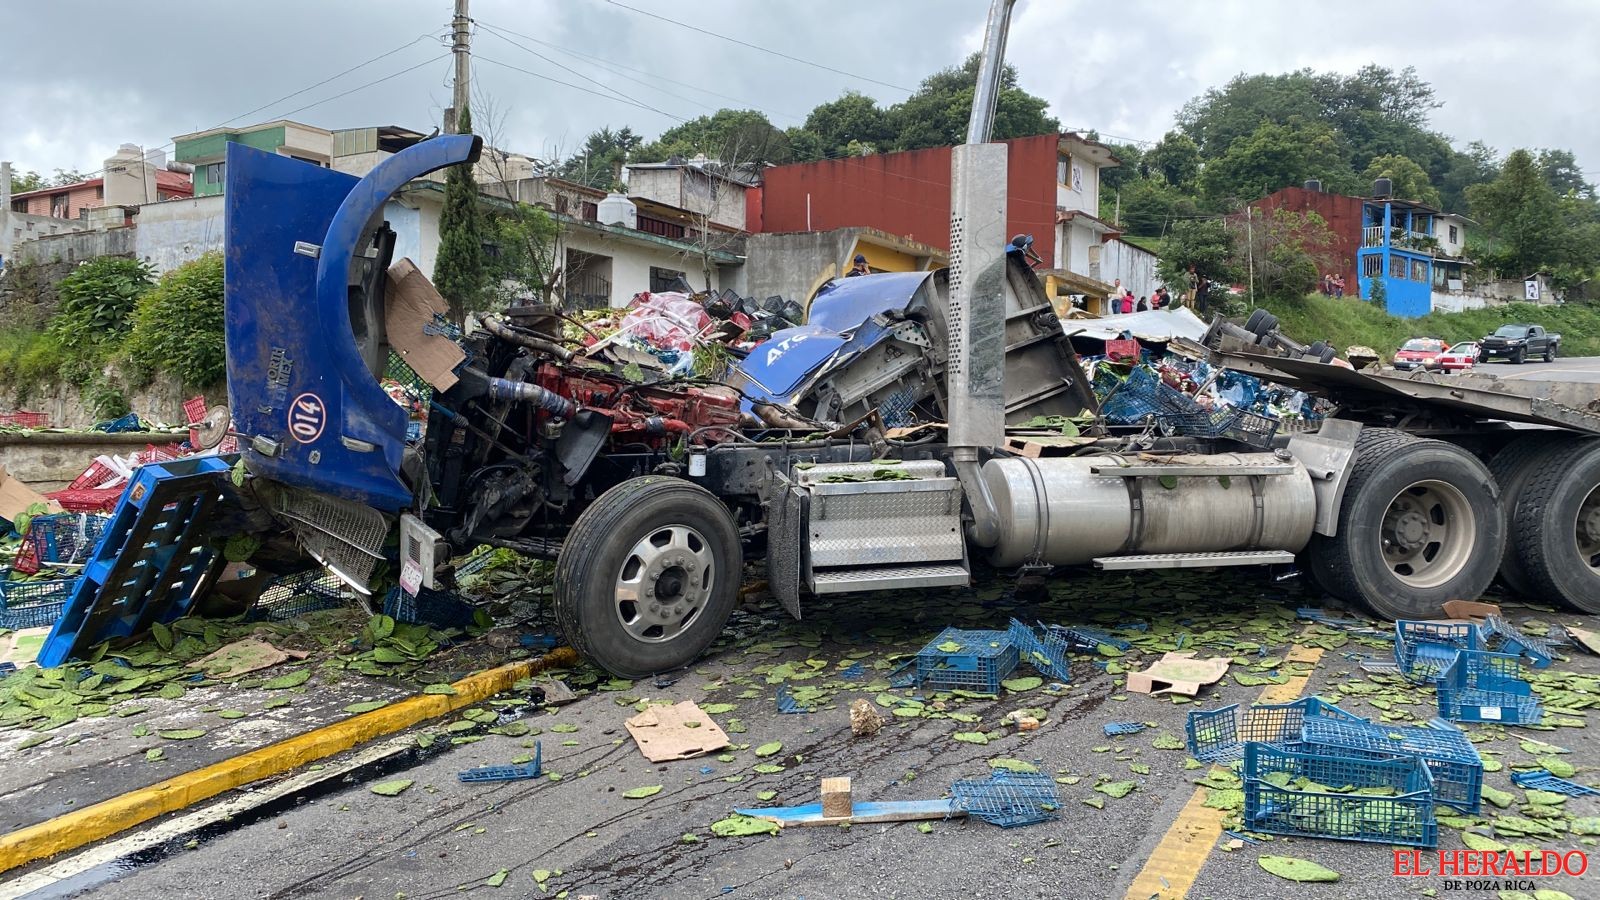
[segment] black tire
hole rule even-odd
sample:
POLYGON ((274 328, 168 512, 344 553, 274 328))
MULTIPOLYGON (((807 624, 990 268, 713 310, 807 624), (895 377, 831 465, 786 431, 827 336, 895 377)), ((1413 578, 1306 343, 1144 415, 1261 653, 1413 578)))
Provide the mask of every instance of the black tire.
POLYGON ((1420 439, 1391 429, 1365 429, 1358 440, 1356 460, 1343 497, 1335 537, 1314 536, 1310 549, 1317 566, 1317 576, 1337 597, 1362 603, 1380 616, 1391 619, 1436 617, 1447 600, 1478 598, 1494 579, 1506 538, 1505 520, 1494 481, 1487 468, 1464 449, 1441 441, 1420 439))
POLYGON ((1521 364, 1525 363, 1527 355, 1526 346, 1519 348, 1512 353, 1510 360, 1513 364, 1521 364))
POLYGON ((1255 309, 1246 321, 1245 329, 1260 337, 1265 337, 1278 323, 1278 319, 1265 309, 1255 309))
POLYGON ((1569 442, 1545 456, 1523 487, 1513 520, 1514 550, 1531 583, 1535 596, 1552 597, 1581 612, 1600 615, 1600 438, 1569 442))
MULTIPOLYGON (((1508 525, 1514 523, 1523 488, 1531 474, 1539 468, 1550 454, 1571 443, 1574 437, 1563 433, 1544 432, 1525 435, 1510 442, 1490 459, 1489 468, 1500 491, 1501 503, 1508 525)), ((1515 550, 1515 539, 1508 539, 1502 557, 1499 572, 1501 580, 1515 594, 1525 597, 1534 597, 1534 588, 1515 550)))
POLYGON ((1556 359, 1558 351, 1558 346, 1554 343, 1548 343, 1544 355, 1544 361, 1548 363, 1552 362, 1556 359))
POLYGON ((554 607, 557 620, 573 649, 606 670, 624 678, 640 678, 685 666, 705 651, 721 632, 736 604, 742 568, 741 548, 735 521, 725 506, 705 489, 683 480, 654 476, 631 479, 609 490, 579 516, 564 543, 554 571, 554 607), (683 600, 674 607, 663 603, 658 610, 665 617, 678 608, 676 624, 657 619, 653 600, 648 608, 642 596, 647 592, 657 600, 670 596, 683 600), (625 578, 639 585, 640 602, 627 601, 619 590, 625 578), (669 558, 674 541, 687 540, 681 555, 669 558))

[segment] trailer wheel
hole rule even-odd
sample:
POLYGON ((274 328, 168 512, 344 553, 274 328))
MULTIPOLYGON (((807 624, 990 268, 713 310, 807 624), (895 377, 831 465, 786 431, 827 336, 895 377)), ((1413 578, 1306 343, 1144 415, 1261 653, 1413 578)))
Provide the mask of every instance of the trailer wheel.
POLYGON ((555 616, 574 649, 606 670, 623 677, 638 678, 688 665, 717 638, 735 606, 742 564, 740 541, 732 515, 711 493, 689 482, 657 476, 631 479, 607 491, 578 518, 564 543, 555 568, 555 616))
POLYGON ((1551 452, 1526 480, 1513 519, 1514 551, 1528 578, 1534 594, 1553 597, 1580 611, 1592 614, 1600 613, 1600 440, 1590 439, 1569 443, 1551 452))
POLYGON ((1245 329, 1253 333, 1258 337, 1265 337, 1278 324, 1278 320, 1266 310, 1258 308, 1251 313, 1246 322, 1245 329))
MULTIPOLYGON (((1545 432, 1529 434, 1511 441, 1490 459, 1489 468, 1499 489, 1502 507, 1509 527, 1514 524, 1524 486, 1533 472, 1541 466, 1550 453, 1558 450, 1573 440, 1569 434, 1545 432)), ((1526 597, 1533 596, 1534 588, 1516 551, 1515 538, 1509 538, 1503 551, 1499 572, 1502 582, 1516 594, 1526 597)))
POLYGON ((1492 476, 1481 462, 1463 449, 1441 441, 1420 439, 1389 429, 1365 429, 1358 440, 1356 462, 1347 485, 1335 537, 1316 536, 1310 548, 1319 581, 1338 597, 1361 602, 1387 619, 1435 616, 1447 600, 1479 597, 1494 577, 1505 541, 1505 519, 1492 476))

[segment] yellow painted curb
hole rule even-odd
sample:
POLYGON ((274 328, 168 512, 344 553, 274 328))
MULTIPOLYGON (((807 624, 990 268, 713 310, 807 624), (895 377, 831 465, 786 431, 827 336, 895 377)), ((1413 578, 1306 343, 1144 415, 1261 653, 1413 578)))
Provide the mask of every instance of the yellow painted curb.
POLYGON ((515 682, 545 669, 574 665, 578 657, 570 648, 558 648, 537 659, 518 662, 473 675, 454 683, 455 694, 421 694, 385 706, 110 799, 0 836, 0 873, 98 841, 146 821, 183 808, 254 781, 279 774, 483 700, 512 688, 515 682))
MULTIPOLYGON (((1221 835, 1225 810, 1204 807, 1208 792, 1203 788, 1197 788, 1147 860, 1124 896, 1124 900, 1179 900, 1186 897, 1221 835)), ((1266 686, 1256 701, 1263 704, 1281 704, 1297 699, 1310 679, 1309 674, 1292 676, 1283 683, 1266 686)), ((1323 650, 1295 645, 1285 655, 1285 661, 1318 664, 1323 654, 1323 650)))

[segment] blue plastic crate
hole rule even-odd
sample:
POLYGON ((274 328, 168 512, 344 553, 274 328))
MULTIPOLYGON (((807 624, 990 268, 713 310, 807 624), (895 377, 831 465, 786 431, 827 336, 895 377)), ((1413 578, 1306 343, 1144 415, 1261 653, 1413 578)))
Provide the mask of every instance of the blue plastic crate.
POLYGON ((532 761, 526 764, 516 764, 500 766, 484 766, 458 771, 458 781, 465 783, 496 782, 522 780, 538 778, 542 775, 542 749, 541 742, 535 740, 534 747, 535 751, 532 761))
POLYGON ((1436 680, 1453 661, 1456 650, 1482 650, 1481 636, 1477 626, 1465 623, 1441 623, 1424 621, 1398 620, 1395 624, 1395 660, 1400 671, 1407 679, 1416 683, 1425 683, 1436 680))
POLYGON ((1518 725, 1536 724, 1542 719, 1542 706, 1532 692, 1531 685, 1521 678, 1521 658, 1517 655, 1482 651, 1460 650, 1451 666, 1444 671, 1437 684, 1437 696, 1440 715, 1452 721, 1473 722, 1489 722, 1518 725))
POLYGON ((1125 735, 1138 733, 1148 727, 1142 722, 1113 722, 1103 725, 1103 731, 1106 736, 1125 735))
POLYGON ((1050 821, 1059 818, 1060 798, 1052 776, 1034 773, 1019 773, 1001 770, 993 773, 986 779, 957 780, 952 786, 951 794, 955 807, 966 811, 969 816, 1005 828, 1050 821))
POLYGON ((411 624, 426 624, 436 628, 459 628, 473 624, 475 616, 475 607, 450 592, 422 587, 415 598, 396 587, 391 589, 384 602, 384 613, 399 622, 411 624))
POLYGON ((1360 751, 1388 756, 1418 757, 1428 767, 1433 781, 1436 800, 1468 814, 1475 814, 1480 810, 1483 767, 1480 755, 1468 737, 1461 731, 1374 723, 1358 719, 1340 720, 1311 716, 1302 727, 1303 743, 1332 749, 1336 752, 1360 751))
POLYGON ((1117 638, 1102 630, 1084 627, 1051 625, 1046 627, 1051 636, 1061 641, 1067 649, 1093 653, 1103 644, 1125 651, 1132 647, 1131 643, 1121 638, 1117 638))
POLYGON ((343 585, 337 576, 324 569, 312 569, 274 579, 264 588, 247 618, 251 621, 282 621, 299 617, 314 612, 338 608, 349 602, 343 585))
POLYGON ((1542 669, 1551 666, 1554 653, 1551 644, 1545 640, 1525 635, 1500 616, 1489 615, 1479 628, 1483 649, 1520 656, 1533 668, 1542 669))
POLYGON ((916 663, 916 681, 922 684, 945 688, 956 688, 998 695, 1001 681, 1018 666, 1019 652, 1006 631, 946 629, 918 652, 916 663), (940 649, 941 645, 956 644, 955 650, 940 649))
POLYGON ((37 516, 32 519, 25 540, 30 543, 36 560, 42 565, 82 565, 90 555, 109 521, 109 516, 86 513, 61 513, 37 516))
POLYGON ((1007 633, 1012 643, 1018 650, 1019 662, 1027 664, 1044 676, 1056 681, 1065 683, 1070 681, 1070 671, 1067 641, 1061 635, 1044 628, 1037 630, 1016 619, 1010 619, 1007 633))
POLYGON ((1197 759, 1212 762, 1232 762, 1241 759, 1247 742, 1285 743, 1301 741, 1305 723, 1310 717, 1359 723, 1364 720, 1319 698, 1311 697, 1283 704, 1259 704, 1243 708, 1235 704, 1213 710, 1192 711, 1187 717, 1186 734, 1189 754, 1197 759))
POLYGON ((1277 834, 1424 847, 1437 846, 1434 783, 1427 766, 1417 757, 1364 757, 1337 754, 1335 749, 1316 747, 1284 747, 1250 741, 1244 749, 1245 830, 1277 834))
POLYGON ((1586 796, 1600 796, 1600 790, 1555 776, 1546 769, 1525 772, 1514 772, 1511 777, 1512 781, 1516 786, 1563 794, 1571 797, 1586 796))
POLYGON ((53 625, 61 615, 66 602, 70 597, 78 579, 0 580, 0 628, 15 630, 53 625))

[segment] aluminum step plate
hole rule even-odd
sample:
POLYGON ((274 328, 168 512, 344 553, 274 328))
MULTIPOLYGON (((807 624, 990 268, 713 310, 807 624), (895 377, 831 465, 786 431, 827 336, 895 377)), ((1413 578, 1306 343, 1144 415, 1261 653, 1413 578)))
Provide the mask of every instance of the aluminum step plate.
POLYGON ((812 573, 813 591, 817 594, 824 594, 917 587, 963 585, 970 582, 970 573, 964 564, 957 563, 893 566, 866 569, 840 569, 812 573))
POLYGON ((1209 553, 1178 553, 1135 555, 1095 558, 1092 562, 1097 569, 1111 570, 1166 569, 1280 564, 1292 564, 1295 558, 1293 553, 1279 550, 1209 553))

